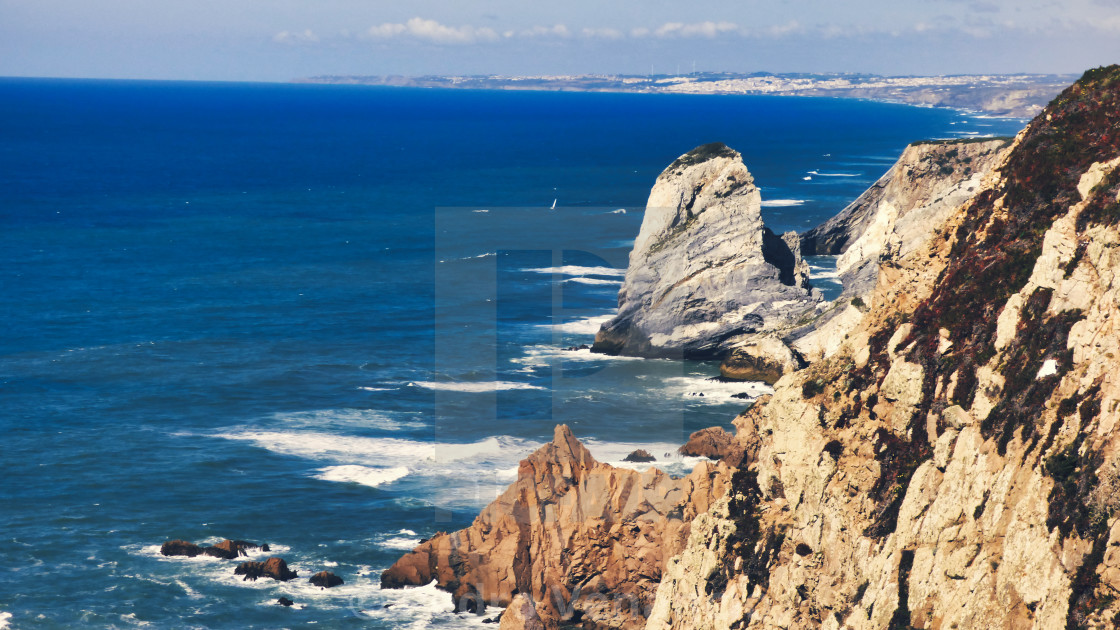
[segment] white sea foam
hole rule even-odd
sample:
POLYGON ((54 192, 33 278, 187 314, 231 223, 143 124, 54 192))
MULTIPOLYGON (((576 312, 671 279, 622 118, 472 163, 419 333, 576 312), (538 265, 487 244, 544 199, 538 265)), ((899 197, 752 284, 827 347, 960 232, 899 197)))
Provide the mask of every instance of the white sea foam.
POLYGON ((7 612, 0 612, 0 629, 5 629, 10 627, 11 620, 12 618, 12 614, 7 612))
POLYGON ((420 538, 396 537, 392 537, 384 540, 379 543, 380 546, 387 549, 410 551, 420 544, 420 538))
POLYGON ((621 208, 608 212, 611 214, 626 214, 626 209, 621 208))
POLYGON ((397 480, 409 474, 409 468, 402 466, 387 468, 379 468, 356 465, 340 465, 320 469, 319 473, 316 478, 327 481, 342 482, 350 482, 372 487, 377 487, 397 480))
POLYGON ((472 210, 472 212, 477 213, 487 213, 490 211, 487 209, 474 209, 476 210, 472 210))
POLYGON ((379 387, 367 386, 359 386, 357 389, 365 391, 374 392, 394 391, 394 388, 379 387))
POLYGON ((409 384, 411 385, 437 391, 450 391, 470 393, 477 393, 516 390, 545 390, 546 388, 526 383, 507 381, 465 382, 440 382, 416 381, 409 384))
POLYGON ((816 170, 811 170, 813 171, 808 171, 808 174, 817 176, 826 177, 858 177, 862 174, 840 173, 823 173, 816 170))
POLYGON ((575 283, 593 285, 620 285, 623 281, 620 279, 614 279, 610 280, 606 279, 582 277, 575 277, 566 279, 563 282, 570 283, 568 282, 575 283))
POLYGON ((724 382, 700 375, 672 377, 664 379, 662 388, 665 394, 675 397, 686 397, 701 402, 713 404, 725 404, 729 402, 738 402, 747 403, 761 395, 773 393, 773 389, 764 383, 758 382, 724 382), (735 398, 740 394, 748 394, 749 399, 735 398))
POLYGON ((545 324, 543 327, 551 328, 555 331, 564 333, 593 335, 597 333, 602 325, 611 320, 614 316, 613 312, 610 314, 600 315, 558 324, 545 324))
POLYGON ((362 465, 379 464, 402 467, 410 462, 437 461, 455 461, 479 456, 499 453, 509 442, 504 443, 494 436, 474 443, 450 443, 418 441, 394 438, 375 438, 306 431, 246 431, 216 434, 219 438, 249 442, 258 447, 280 454, 296 456, 319 461, 329 461, 336 464, 353 464, 362 465))
POLYGON ((774 199, 772 200, 764 200, 760 203, 762 207, 787 207, 800 206, 804 204, 806 200, 792 199, 774 199))
POLYGON ((414 414, 384 412, 379 410, 346 408, 348 409, 333 409, 313 410, 298 412, 278 413, 271 416, 272 420, 289 428, 305 427, 310 428, 339 427, 359 427, 390 431, 397 431, 422 428, 428 425, 416 418, 414 414))
POLYGON ((536 268, 523 269, 527 272, 546 274, 577 276, 596 276, 623 277, 626 270, 600 266, 592 267, 569 265, 554 267, 536 268))
POLYGON ((511 359, 511 362, 531 367, 545 367, 557 361, 638 361, 647 360, 640 357, 608 355, 593 353, 589 349, 569 350, 553 346, 537 345, 523 348, 525 356, 511 359))

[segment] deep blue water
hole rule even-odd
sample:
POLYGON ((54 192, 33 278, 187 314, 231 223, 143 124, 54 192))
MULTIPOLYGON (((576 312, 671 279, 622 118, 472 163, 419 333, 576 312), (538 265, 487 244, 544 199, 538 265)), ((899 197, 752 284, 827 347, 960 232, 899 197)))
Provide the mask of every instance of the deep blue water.
POLYGON ((550 437, 554 423, 567 422, 601 460, 616 462, 634 448, 648 448, 671 472, 684 473, 694 462, 665 457, 694 429, 729 422, 747 403, 729 396, 758 387, 712 383, 709 364, 598 358, 560 348, 588 341, 611 310, 648 190, 662 167, 695 145, 720 140, 741 151, 763 193, 767 223, 777 230, 808 228, 839 210, 885 171, 909 140, 1017 131, 1022 122, 971 117, 957 112, 834 99, 444 91, 322 86, 32 80, 0 79, 0 313, 0 429, 5 437, 0 467, 0 613, 15 628, 124 627, 463 627, 480 622, 449 613, 449 597, 432 589, 381 592, 377 575, 422 537, 463 526, 515 476, 517 461, 550 437), (322 592, 304 582, 240 582, 229 561, 162 558, 157 545, 171 537, 210 543, 228 537, 268 543, 304 576, 328 568, 346 579, 346 586, 322 592), (291 610, 272 604, 281 593, 298 602, 291 610))

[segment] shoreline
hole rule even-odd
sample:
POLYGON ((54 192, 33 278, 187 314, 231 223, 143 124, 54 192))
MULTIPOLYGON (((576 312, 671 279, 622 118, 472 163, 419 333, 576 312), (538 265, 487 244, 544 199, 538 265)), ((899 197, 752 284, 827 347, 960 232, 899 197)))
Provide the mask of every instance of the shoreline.
POLYGON ((293 79, 290 83, 508 91, 728 95, 826 97, 844 98, 923 107, 952 109, 966 113, 1025 120, 1034 116, 1071 81, 1063 75, 973 75, 910 77, 883 77, 867 75, 741 74, 700 73, 687 75, 613 76, 584 75, 517 77, 494 76, 389 76, 329 75, 293 79))

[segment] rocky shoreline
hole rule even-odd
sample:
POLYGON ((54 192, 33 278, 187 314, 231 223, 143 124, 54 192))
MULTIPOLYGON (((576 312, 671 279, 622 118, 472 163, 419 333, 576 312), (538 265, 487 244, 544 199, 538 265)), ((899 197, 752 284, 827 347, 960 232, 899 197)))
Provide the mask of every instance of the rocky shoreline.
POLYGON ((680 157, 656 181, 619 298, 619 315, 601 329, 594 348, 600 352, 723 359, 727 374, 772 379, 774 390, 734 420, 735 435, 713 428, 693 434, 685 451, 713 458, 679 480, 651 467, 642 473, 601 464, 561 425, 550 442, 521 463, 517 481, 464 531, 439 534, 404 556, 381 576, 384 589, 437 582, 463 611, 505 605, 501 628, 809 628, 1107 628, 1120 623, 1120 440, 1120 386, 1115 368, 1120 349, 1120 136, 1120 65, 1088 72, 1059 96, 1017 138, 913 144, 885 177, 835 218, 804 235, 768 236, 758 212, 759 194, 738 153, 723 145, 705 145, 680 157), (798 275, 801 250, 840 255, 844 295, 825 304, 798 275))

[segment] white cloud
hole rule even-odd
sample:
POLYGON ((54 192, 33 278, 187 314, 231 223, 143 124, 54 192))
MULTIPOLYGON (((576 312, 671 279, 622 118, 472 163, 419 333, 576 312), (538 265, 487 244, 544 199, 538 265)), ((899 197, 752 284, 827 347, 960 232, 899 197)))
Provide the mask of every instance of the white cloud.
POLYGON ((319 37, 309 29, 302 32, 296 32, 282 31, 275 34, 272 39, 276 43, 283 44, 318 43, 319 37))
POLYGON ((658 37, 695 37, 714 38, 725 33, 742 32, 736 23, 720 21, 722 22, 705 21, 696 23, 669 22, 654 30, 653 34, 658 37))
POLYGON ((372 27, 365 33, 370 37, 377 39, 387 39, 399 37, 407 37, 439 44, 469 44, 479 42, 490 42, 499 39, 498 33, 489 27, 476 27, 468 25, 454 27, 445 25, 433 20, 414 17, 403 23, 386 23, 372 27))
POLYGON ((580 32, 581 37, 591 38, 617 40, 625 37, 624 33, 614 28, 583 28, 580 32))
POLYGON ((563 38, 570 37, 571 33, 565 25, 561 24, 557 24, 551 27, 541 26, 534 26, 530 28, 519 31, 506 31, 505 37, 517 36, 527 38, 550 37, 559 37, 563 38))

